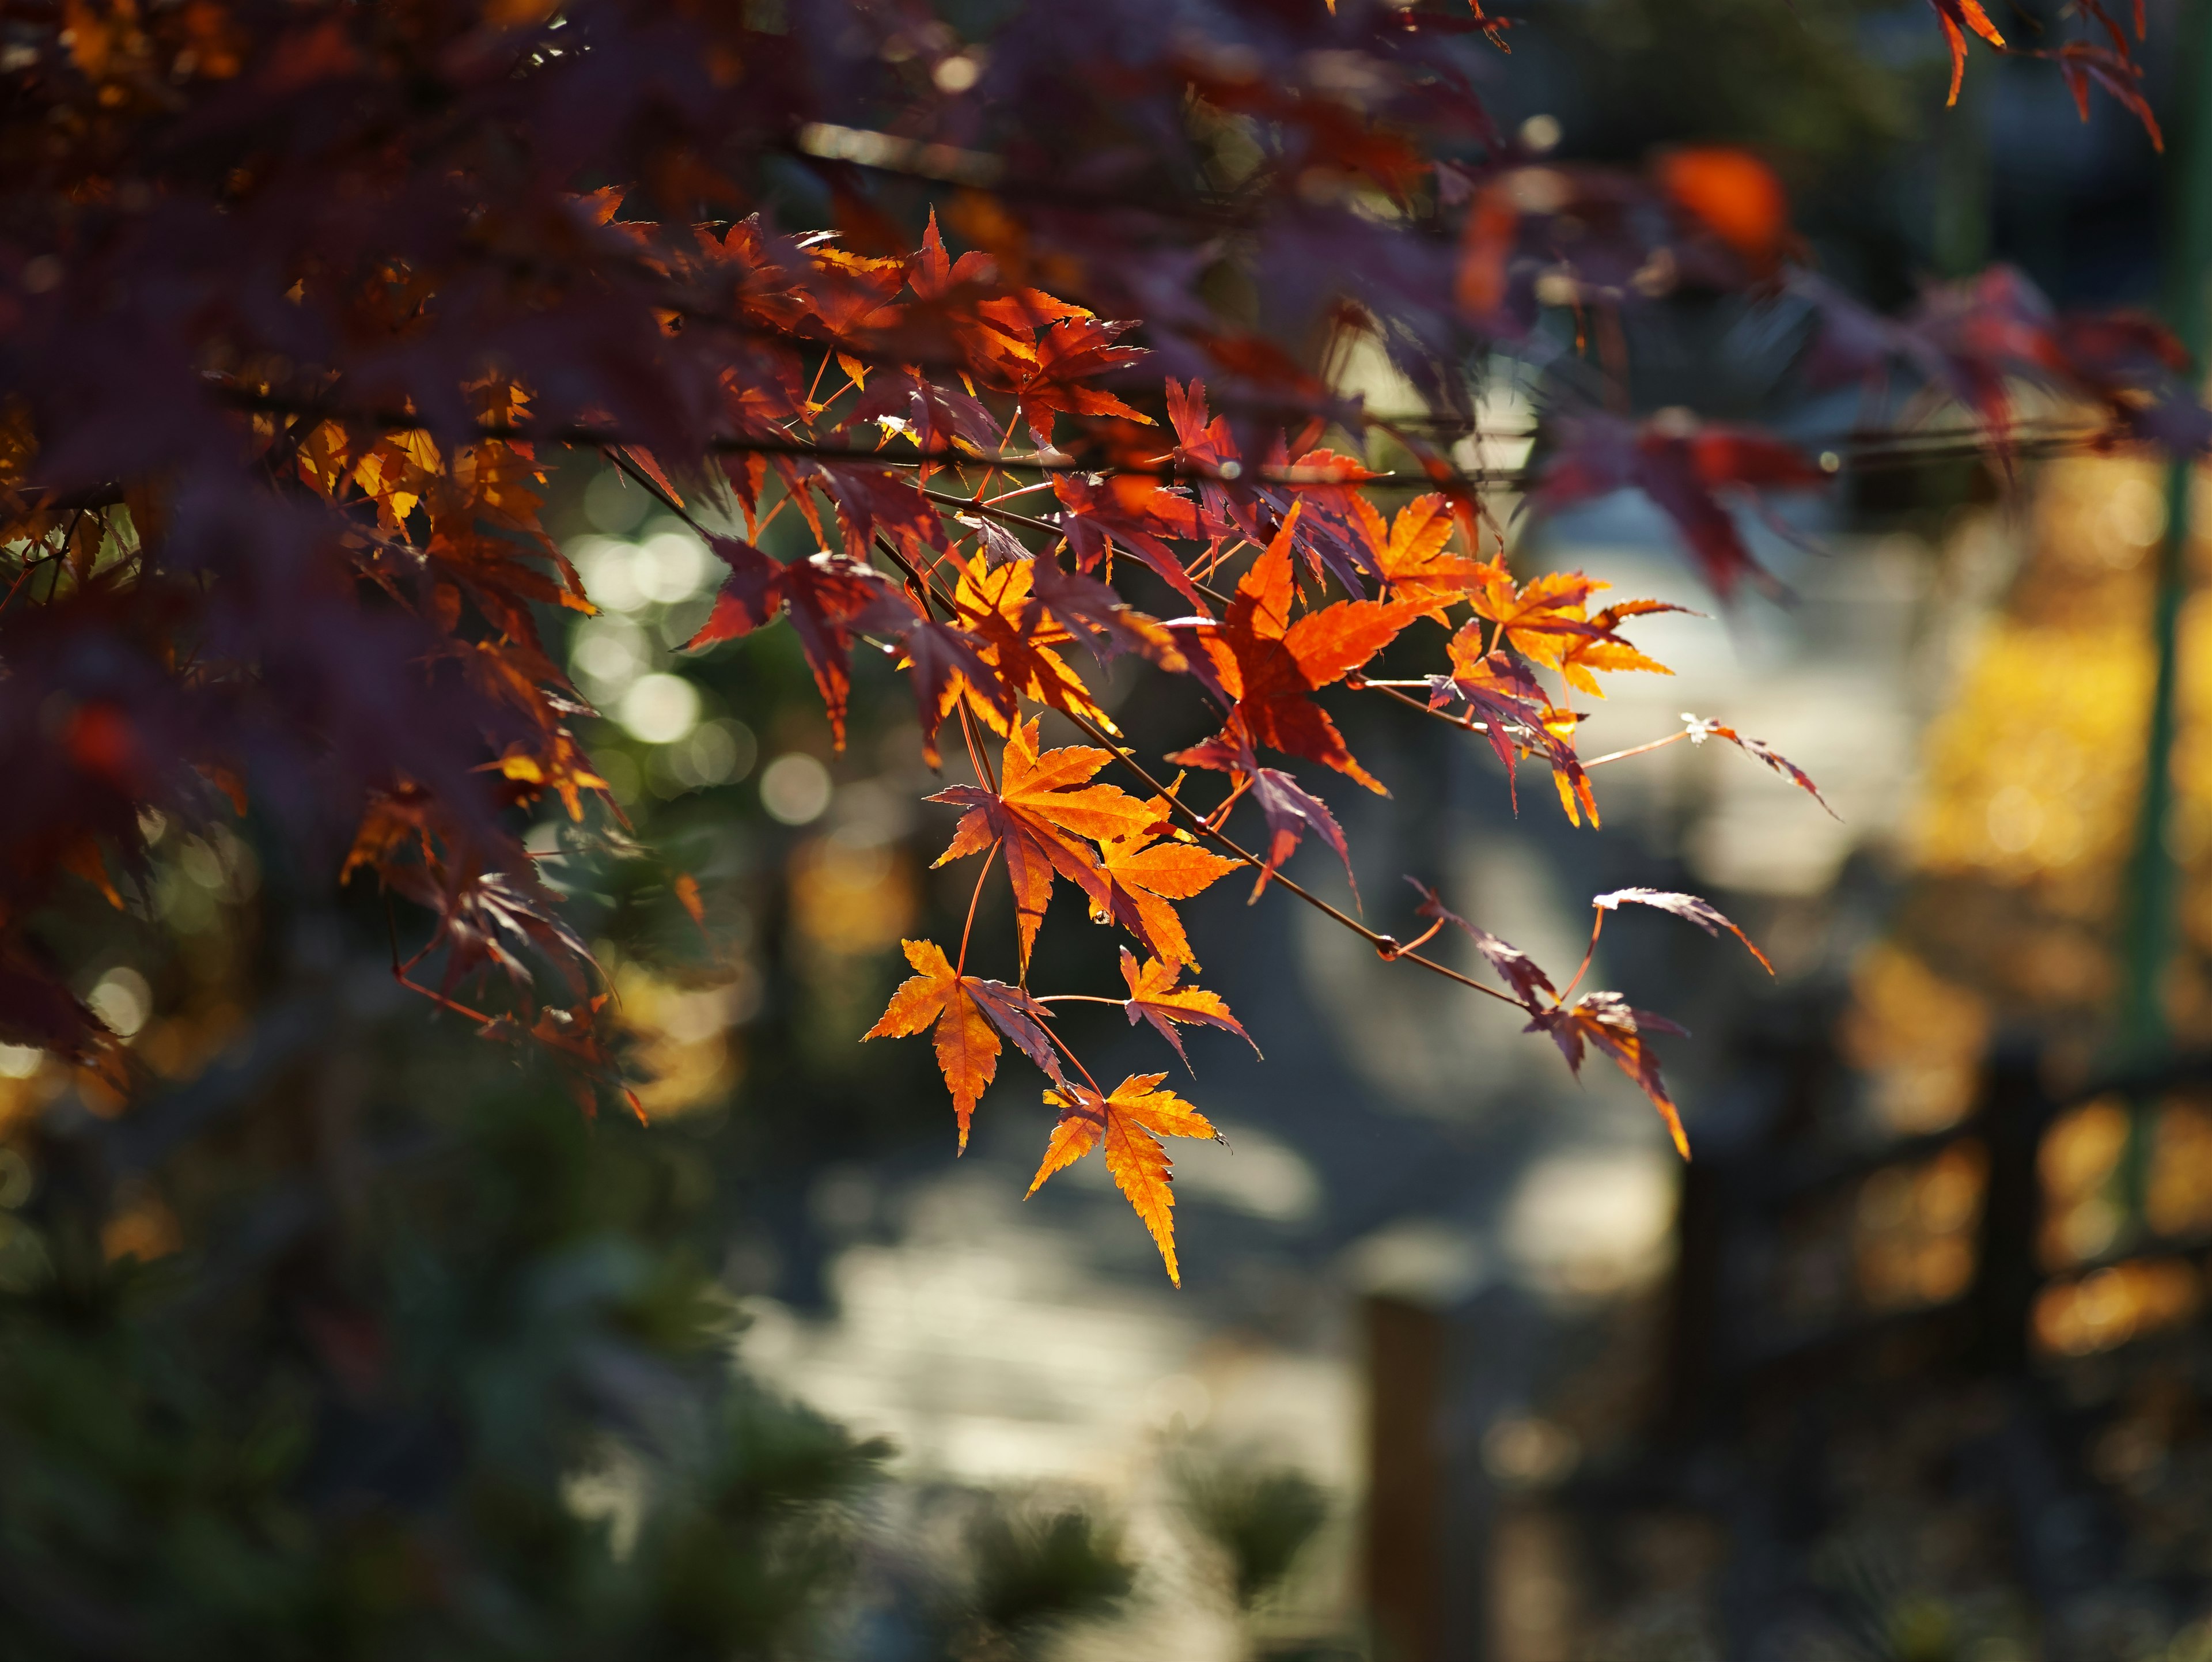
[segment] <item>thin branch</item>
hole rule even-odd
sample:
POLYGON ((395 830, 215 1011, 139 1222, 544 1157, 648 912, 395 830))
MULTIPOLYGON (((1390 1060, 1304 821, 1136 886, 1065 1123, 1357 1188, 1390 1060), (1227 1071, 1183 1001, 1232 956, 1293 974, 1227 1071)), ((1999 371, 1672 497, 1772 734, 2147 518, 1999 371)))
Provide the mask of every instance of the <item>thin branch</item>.
POLYGON ((956 969, 956 979, 964 974, 965 958, 985 880, 995 861, 1002 839, 994 839, 988 853, 985 865, 979 873, 964 925, 956 969))
POLYGON ((1584 761, 1582 765, 1587 769, 1655 751, 1692 737, 1691 733, 1686 729, 1644 744, 1618 751, 1584 761))
POLYGON ((1076 1068, 1097 1097, 1103 1099, 1107 1094, 1072 1050, 1050 1026, 1039 1024, 1039 1031, 1043 1032, 1076 1068))
POLYGON ((1406 683, 1370 680, 1355 675, 1346 677, 1345 685, 1354 690, 1372 690, 1379 691, 1408 707, 1465 731, 1487 734, 1491 730, 1489 723, 1474 720, 1471 715, 1457 714, 1433 706, 1400 690, 1401 685, 1428 685, 1425 681, 1406 683))
MULTIPOLYGON (((1369 942, 1386 961, 1412 963, 1498 1001, 1522 1009, 1521 1001, 1433 960, 1413 953, 1390 936, 1370 928, 1278 871, 1270 880, 1369 942)), ((1208 837, 1231 856, 1255 869, 1266 871, 1266 864, 1172 794, 1135 759, 1133 753, 1079 715, 1063 711, 1069 720, 1093 740, 1111 752, 1196 831, 1208 837)))

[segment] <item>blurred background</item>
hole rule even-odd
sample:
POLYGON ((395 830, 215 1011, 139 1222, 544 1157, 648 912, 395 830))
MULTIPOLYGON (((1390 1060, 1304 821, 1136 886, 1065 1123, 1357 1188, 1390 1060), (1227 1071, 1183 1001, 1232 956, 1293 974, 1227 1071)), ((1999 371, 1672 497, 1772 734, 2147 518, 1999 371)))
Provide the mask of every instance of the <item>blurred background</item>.
MULTIPOLYGON (((688 527, 621 475, 580 463, 555 475, 548 516, 605 612, 562 625, 599 762, 646 858, 549 818, 531 841, 611 973, 636 1044, 651 1129, 575 1121, 546 1086, 392 989, 377 898, 320 903, 319 867, 252 836, 162 843, 152 914, 117 945, 91 1000, 173 1090, 131 1128, 33 1051, 0 1050, 0 1111, 40 1130, 33 1158, 0 1153, 0 1275, 27 1286, 75 1251, 87 1310, 157 1291, 194 1219, 243 1221, 235 1263, 194 1262, 196 1321, 235 1332, 289 1309, 360 1382, 356 1469, 309 1472, 328 1494, 435 1483, 455 1417, 495 1428, 577 1393, 618 1403, 665 1447, 714 1446, 795 1506, 835 1496, 853 1581, 831 1626, 838 1654, 1212 1659, 2180 1658, 2212 1657, 2212 1376, 2203 1254, 2212 1236, 2212 1075, 2172 1060, 2212 1035, 2212 622, 2187 594, 2212 552, 2212 511, 2151 460, 2109 456, 1853 467, 1826 494, 1779 504, 1798 539, 1747 526, 1789 602, 1705 596, 1661 518, 1620 498, 1512 527, 1522 575, 1561 566, 1701 609, 1637 630, 1673 676, 1616 677, 1583 748, 1639 745, 1694 711, 1767 741, 1817 779, 1834 816, 1729 746, 1677 745, 1596 775, 1604 834, 1568 827, 1533 786, 1519 815, 1480 742, 1401 710, 1336 703, 1353 748, 1394 795, 1334 791, 1376 927, 1406 923, 1405 872, 1555 970, 1579 956, 1593 892, 1631 884, 1707 894, 1766 948, 1777 973, 1657 916, 1615 919, 1591 975, 1692 1030, 1664 1053, 1698 1159, 1685 1168, 1642 1097, 1607 1068, 1580 1082, 1492 1005, 1398 970, 1307 910, 1224 882, 1188 909, 1206 971, 1266 1056, 1200 1031, 1183 1089, 1227 1135, 1177 1160, 1182 1290, 1093 1162, 1022 1200, 1051 1120, 1025 1068, 1004 1067, 963 1159, 926 1044, 857 1042, 905 971, 901 937, 957 935, 973 869, 931 870, 955 815, 933 807, 903 685, 865 663, 841 754, 788 630, 687 657, 719 569, 688 527), (444 1383, 398 1382, 286 1172, 314 1166, 320 1124, 386 1126, 386 1170, 338 1174, 342 1190, 404 1216, 388 1264, 444 1383), (125 1188, 101 1240, 61 1246, 15 1213, 94 1137, 125 1188), (685 1371, 735 1369, 759 1389, 729 1434, 672 1426, 685 1371), (263 1118, 176 1156, 223 1100, 270 1091, 312 1094, 315 1116, 279 1137, 263 1118), (703 1298, 742 1312, 736 1352, 640 1361, 703 1298), (409 1232, 480 1265, 482 1285, 407 1281, 409 1232), (2171 731, 2153 723, 2161 596, 2179 604, 2171 731), (708 927, 677 904, 675 874, 696 880, 708 927)), ((2045 66, 1978 58, 1956 111, 1924 7, 1738 0, 1558 0, 1528 5, 1492 95, 1502 122, 1561 159, 1638 162, 1670 143, 1748 144, 1777 166, 1821 271, 1886 307, 1994 259, 2016 263, 2061 304, 2157 303, 2173 255, 2166 198, 2185 161, 2102 102, 2085 126, 2045 66)), ((1690 308, 1638 356, 1638 403, 1760 417, 1815 450, 1856 419, 1859 390, 1805 395, 1788 302, 1690 308)), ((607 1531, 641 1576, 716 1551, 795 1562, 720 1490, 674 1499, 617 1446, 562 1447, 563 1520, 516 1525, 517 1558, 556 1574, 559 1530, 607 1531)), ((97 1466, 181 1542, 204 1487, 276 1480, 153 1461, 100 1440, 101 1342, 67 1337, 33 1384, 42 1479, 4 1502, 40 1527, 129 1530, 72 1509, 71 1471, 97 1466)), ((1122 667, 1108 703, 1150 750, 1194 742, 1210 724, 1189 688, 1122 667)), ((265 1552, 153 1556, 240 1602, 327 1598, 265 1552)), ((1536 406, 1502 365, 1484 376, 1482 462, 1519 461, 1536 406)), ((1108 990, 1109 952, 1068 918, 1042 938, 1038 984, 1108 990)), ((1159 1045, 1108 1010, 1065 1026, 1095 1070, 1159 1068, 1159 1045)), ((364 1524, 343 1595, 368 1607, 421 1567, 364 1524)), ((1376 410, 1416 406, 1379 360, 1339 369, 1376 410)), ((575 1634, 636 1592, 579 1584, 575 1634)), ((1292 874, 1340 902, 1343 874, 1310 847, 1292 874)), ((1011 934, 1004 896, 986 892, 978 941, 1011 934)), ((793 514, 761 539, 785 557, 808 546, 793 514)), ((260 1404, 278 1452, 306 1434, 260 1404)))

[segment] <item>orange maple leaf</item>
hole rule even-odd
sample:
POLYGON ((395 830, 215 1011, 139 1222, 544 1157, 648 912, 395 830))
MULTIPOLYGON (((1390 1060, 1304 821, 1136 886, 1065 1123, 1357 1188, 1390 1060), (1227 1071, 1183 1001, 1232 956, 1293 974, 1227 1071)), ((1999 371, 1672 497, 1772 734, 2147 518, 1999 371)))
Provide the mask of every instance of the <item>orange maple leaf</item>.
POLYGON ((1688 1160, 1691 1151, 1679 1113, 1661 1078, 1657 1058, 1649 1047, 1644 1035, 1655 1032, 1686 1036, 1686 1030, 1664 1018, 1632 1008, 1617 992, 1595 991, 1583 995, 1572 1003, 1536 1012, 1524 1031, 1548 1032, 1578 1078, 1586 1041, 1609 1056, 1644 1092, 1661 1114, 1680 1156, 1688 1160))
POLYGON ((1672 669, 1643 654, 1617 634, 1620 624, 1628 617, 1664 612, 1689 612, 1692 609, 1650 599, 1615 603, 1589 619, 1595 632, 1568 646, 1556 667, 1568 684, 1576 689, 1601 698, 1604 695, 1593 672, 1613 673, 1632 671, 1672 675, 1672 669))
POLYGON ((1970 29, 1994 46, 2004 49, 2006 42, 1978 0, 1929 0, 1936 12, 1949 50, 1952 69, 1947 103, 1955 106, 1960 89, 1966 56, 1966 29, 1970 29))
POLYGON ((1292 538, 1303 503, 1294 504, 1267 547, 1243 579, 1222 622, 1198 636, 1253 741, 1330 766, 1382 794, 1389 794, 1352 757, 1331 718, 1310 696, 1373 659, 1410 622, 1431 610, 1430 602, 1344 600, 1293 620, 1292 538))
POLYGON ((1226 1002, 1218 995, 1199 988, 1177 986, 1182 966, 1174 962, 1153 959, 1140 964, 1125 947, 1120 953, 1121 969, 1131 996, 1123 1003, 1131 1026, 1146 1020, 1170 1043, 1188 1069, 1190 1065, 1176 1025, 1206 1025, 1233 1033, 1252 1044, 1256 1056, 1260 1049, 1234 1017, 1226 1002))
POLYGON ((1350 519, 1365 549, 1370 564, 1400 600, 1432 600, 1434 608, 1425 614, 1443 622, 1445 606, 1466 597, 1492 568, 1449 551, 1446 546, 1455 522, 1447 498, 1439 493, 1427 493, 1407 503, 1387 526, 1381 514, 1364 495, 1352 497, 1350 519))
POLYGON ((1144 835, 1159 820, 1159 812, 1111 785, 1082 786, 1113 758, 1106 750, 1076 746, 1040 752, 1037 721, 1035 718, 1010 734, 1003 752, 1000 788, 955 785, 927 799, 968 808, 937 865, 1001 845, 1016 904, 1021 962, 1024 971, 1049 898, 1055 872, 1078 885, 1097 909, 1112 912, 1115 892, 1098 859, 1085 843, 1144 835))
POLYGON ((1061 1113, 1029 1193, 1033 1195, 1049 1177, 1103 1143, 1109 1172, 1153 1236, 1172 1282, 1181 1286, 1173 1233, 1170 1160, 1158 1137, 1221 1137, 1197 1109, 1158 1087, 1165 1074, 1130 1075, 1106 1098, 1081 1085, 1045 1093, 1044 1100, 1061 1113))
POLYGON ((1563 807, 1571 822, 1579 825, 1581 813, 1588 813, 1594 827, 1599 821, 1587 774, 1574 750, 1573 737, 1579 718, 1575 712, 1556 708, 1527 668, 1500 650, 1485 651, 1481 623, 1470 619, 1455 635, 1449 645, 1450 673, 1431 678, 1431 709, 1442 708, 1455 696, 1482 716, 1490 744, 1507 771, 1510 789, 1518 757, 1540 753, 1552 768, 1563 807))
POLYGON ((959 974, 939 946, 927 940, 902 941, 908 961, 918 973, 896 989, 883 1015, 862 1038, 916 1035, 935 1026, 934 1044, 938 1062, 954 1101, 961 1151, 964 1151, 975 1105, 994 1076, 1002 1032, 1057 1081, 1063 1080, 1051 1042, 1038 1023, 1050 1013, 1021 989, 997 982, 959 974))
POLYGON ((1145 806, 1158 816, 1152 826, 1136 833, 1101 842, 1101 861, 1110 886, 1109 900, 1096 914, 1120 921, 1160 959, 1170 964, 1199 967, 1180 918, 1169 901, 1191 898, 1238 867, 1240 862, 1212 853, 1179 834, 1155 841, 1154 831, 1167 820, 1170 810, 1164 799, 1156 797, 1145 806))
MULTIPOLYGON (((1034 596, 1036 570, 1031 561, 1016 561, 993 568, 981 550, 962 569, 954 595, 955 610, 981 656, 1006 690, 1086 721, 1109 733, 1118 731, 1084 682, 1055 648, 1073 643, 1074 637, 1034 596)), ((949 682, 942 708, 949 713, 963 697, 992 731, 1003 737, 1009 733, 1009 710, 975 687, 970 677, 955 674, 949 682)))
POLYGON ((1490 563, 1484 566, 1480 586, 1471 598, 1474 613, 1496 626, 1492 647, 1509 646, 1535 663, 1555 670, 1573 645, 1599 634, 1587 618, 1587 602, 1595 591, 1606 586, 1577 573, 1546 573, 1519 587, 1502 563, 1490 563))

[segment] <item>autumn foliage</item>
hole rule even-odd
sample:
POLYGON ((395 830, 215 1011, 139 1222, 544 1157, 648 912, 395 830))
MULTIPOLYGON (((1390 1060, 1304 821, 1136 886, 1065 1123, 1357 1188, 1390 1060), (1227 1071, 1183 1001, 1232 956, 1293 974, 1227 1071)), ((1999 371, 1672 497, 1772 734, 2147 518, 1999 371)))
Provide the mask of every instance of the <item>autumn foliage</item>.
MULTIPOLYGON (((1665 672, 1634 642, 1638 621, 1674 603, 1613 597, 1584 576, 1511 570, 1504 520, 1636 490, 1666 514, 1712 592, 1766 584, 1737 514, 1765 490, 1819 490, 1833 469, 1770 434, 1562 398, 1526 477, 1494 478, 1464 460, 1478 422, 1462 365, 1532 345, 1549 319, 1601 362, 1621 315, 1689 288, 1796 308, 1815 379, 1912 382, 2001 448, 2014 441, 2009 387, 2029 381, 2081 408, 2106 439, 2197 448, 2211 430, 2169 338, 2142 319, 2058 316, 2014 273, 1934 291, 1905 319, 1875 316, 1805 267, 1776 175, 1742 151, 1674 152, 1641 173, 1545 161, 1492 125, 1468 63, 1510 42, 1505 21, 1460 3, 1028 6, 978 43, 910 6, 842 0, 694 8, 607 0, 371 4, 79 0, 10 26, 0 234, 0 762, 11 782, 0 869, 0 1033, 131 1081, 130 1054, 74 995, 46 931, 58 910, 133 904, 152 813, 191 827, 256 812, 316 870, 391 897, 396 974, 438 1008, 565 1062, 586 1104, 626 1091, 607 988, 519 836, 541 803, 586 826, 621 820, 577 734, 588 707, 548 643, 553 619, 594 603, 539 518, 556 455, 596 455, 692 522, 727 572, 696 651, 793 630, 841 743, 859 654, 881 654, 908 676, 927 757, 969 768, 931 800, 959 811, 944 855, 1012 891, 1013 939, 905 943, 913 972, 867 1037, 930 1036, 962 1140, 1011 1043, 1057 1113, 1036 1182, 1097 1148, 1176 1274, 1167 1139, 1213 1135, 1205 1115, 1146 1074, 1104 1089, 1055 1031, 1055 1001, 1107 998, 1182 1052, 1193 1026, 1242 1037, 1176 908, 1233 873, 1322 909, 1395 964, 1448 976, 1505 1003, 1577 1068, 1594 1048, 1637 1081, 1687 1149, 1650 1040, 1670 1023, 1539 967, 1424 891, 1425 930, 1401 941, 1285 874, 1307 837, 1356 867, 1329 794, 1384 790, 1330 710, 1384 700, 1466 728, 1513 781, 1533 760, 1571 821, 1596 826, 1603 802, 1580 733, 1609 675, 1665 672), (1130 748, 1098 697, 1094 664, 1131 656, 1176 684, 1215 732, 1165 760, 1130 748), (1116 929, 1096 993, 1036 992, 1026 977, 1056 893, 1116 929), (1284 341, 1373 341, 1429 400, 1418 423, 1343 396, 1284 341), (1443 928, 1465 931, 1503 991, 1419 950, 1443 928), (1241 313, 1207 305, 1199 278, 1232 263, 1256 286, 1241 313), (787 562, 763 549, 763 527, 787 516, 817 551, 787 562), (1205 138, 1231 126, 1251 142, 1232 190, 1205 138)), ((2129 47, 2141 24, 2081 5, 2095 39, 2042 49, 2083 98, 2094 82, 2150 121, 2129 47)), ((1954 58, 2005 41, 1975 0, 1932 0, 1954 58)), ((1734 727, 1696 717, 1659 742, 1725 740, 1810 793, 1802 772, 1734 727)), ((1595 904, 1656 905, 1711 931, 1735 926, 1694 897, 1626 889, 1595 904)))

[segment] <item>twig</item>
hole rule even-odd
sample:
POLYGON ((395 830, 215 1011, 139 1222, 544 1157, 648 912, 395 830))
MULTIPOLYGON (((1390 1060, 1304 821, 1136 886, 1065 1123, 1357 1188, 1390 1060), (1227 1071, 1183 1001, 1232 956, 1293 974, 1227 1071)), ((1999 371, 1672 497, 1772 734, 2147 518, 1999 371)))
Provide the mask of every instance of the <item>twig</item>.
POLYGON ((1686 729, 1644 744, 1618 751, 1584 761, 1582 764, 1585 769, 1652 752, 1689 738, 1692 735, 1686 729))
MULTIPOLYGON (((1392 937, 1372 929, 1278 871, 1270 880, 1369 942, 1386 961, 1411 963, 1516 1008, 1524 1008, 1519 1000, 1441 964, 1409 951, 1392 937)), ((1081 716, 1063 710, 1070 721, 1092 740, 1110 751, 1198 832, 1210 838, 1231 855, 1255 869, 1267 870, 1265 863, 1171 794, 1135 759, 1127 748, 1115 742, 1081 716)))

